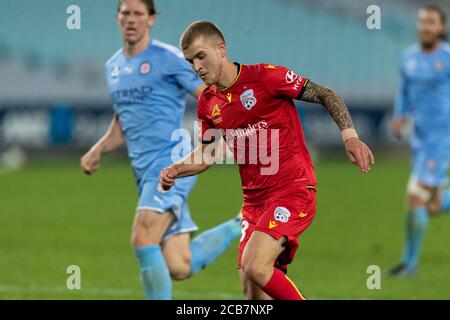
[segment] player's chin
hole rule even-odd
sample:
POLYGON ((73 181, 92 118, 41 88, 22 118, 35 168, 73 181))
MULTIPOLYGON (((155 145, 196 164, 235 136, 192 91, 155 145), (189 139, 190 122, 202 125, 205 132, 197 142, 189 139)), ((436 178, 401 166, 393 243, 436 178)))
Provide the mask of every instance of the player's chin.
POLYGON ((214 84, 215 82, 212 78, 208 77, 203 77, 202 80, 203 81, 205 85, 209 86, 214 84))
POLYGON ((130 43, 128 44, 133 45, 138 42, 138 37, 135 35, 130 35, 124 34, 123 37, 125 42, 130 43))

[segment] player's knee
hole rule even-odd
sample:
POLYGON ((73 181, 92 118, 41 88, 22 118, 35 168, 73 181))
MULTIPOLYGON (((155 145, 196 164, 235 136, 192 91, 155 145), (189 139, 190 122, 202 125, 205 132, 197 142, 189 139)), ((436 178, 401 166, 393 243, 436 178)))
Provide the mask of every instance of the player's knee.
POLYGON ((431 200, 432 196, 432 189, 423 184, 419 182, 416 178, 412 177, 408 182, 407 191, 408 196, 407 198, 408 208, 413 209, 424 206, 431 200))
POLYGON ((190 274, 190 270, 189 266, 178 266, 174 268, 169 270, 170 272, 171 279, 179 281, 182 280, 189 278, 190 274))
POLYGON ((414 194, 408 194, 407 197, 407 207, 410 209, 414 209, 425 206, 426 204, 426 202, 421 199, 414 194))
MULTIPOLYGON (((263 285, 267 277, 270 276, 271 267, 268 267, 259 262, 255 259, 247 259, 242 261, 242 269, 245 273, 248 278, 259 285, 263 285)), ((249 294, 251 294, 251 291, 249 291, 249 294)))
POLYGON ((441 203, 438 201, 433 201, 429 203, 427 207, 429 213, 433 216, 439 215, 441 210, 441 203))
POLYGON ((170 275, 173 280, 183 280, 189 278, 191 269, 190 267, 191 257, 191 253, 189 252, 183 252, 180 257, 180 258, 172 262, 169 262, 168 265, 170 275))

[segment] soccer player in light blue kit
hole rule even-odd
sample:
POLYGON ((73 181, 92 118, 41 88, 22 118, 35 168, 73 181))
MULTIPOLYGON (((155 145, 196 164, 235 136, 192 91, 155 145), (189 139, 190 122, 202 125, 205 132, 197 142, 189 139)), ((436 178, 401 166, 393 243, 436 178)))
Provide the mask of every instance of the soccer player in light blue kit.
POLYGON ((419 10, 417 25, 420 43, 406 50, 402 58, 402 65, 401 69, 402 79, 401 87, 395 105, 393 125, 393 133, 399 138, 402 134, 408 113, 412 116, 414 127, 413 135, 411 141, 413 158, 412 171, 408 184, 407 191, 408 214, 406 228, 406 243, 402 260, 399 265, 390 270, 390 276, 406 276, 415 275, 421 246, 428 224, 429 215, 440 215, 450 211, 450 189, 445 189, 448 179, 450 148, 450 46, 444 41, 447 34, 446 17, 444 12, 438 7, 431 5, 426 5, 419 10))
POLYGON ((81 166, 88 175, 98 170, 101 154, 111 151, 126 143, 133 170, 138 187, 139 197, 131 239, 141 270, 141 279, 147 299, 172 299, 172 279, 179 280, 190 277, 208 265, 230 246, 231 242, 241 234, 241 218, 234 218, 210 230, 203 232, 190 242, 190 235, 198 229, 191 218, 187 202, 188 195, 195 183, 195 178, 188 178, 180 180, 176 187, 167 192, 161 192, 158 188, 159 174, 162 169, 172 164, 171 152, 179 141, 171 141, 172 132, 180 128, 185 108, 185 94, 190 93, 198 97, 204 86, 178 49, 155 39, 150 39, 150 28, 154 25, 156 12, 153 0, 120 0, 118 5, 117 20, 122 34, 124 47, 111 57, 106 64, 106 79, 114 107, 114 114, 112 122, 107 132, 81 159, 81 166))

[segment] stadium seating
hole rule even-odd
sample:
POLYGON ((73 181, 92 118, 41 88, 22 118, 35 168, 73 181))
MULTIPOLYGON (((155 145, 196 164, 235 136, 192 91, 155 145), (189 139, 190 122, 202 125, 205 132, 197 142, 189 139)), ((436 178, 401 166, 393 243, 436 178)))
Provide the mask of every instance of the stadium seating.
MULTIPOLYGON (((183 29, 193 20, 209 19, 220 25, 228 39, 230 54, 242 63, 267 62, 289 66, 315 80, 332 86, 353 100, 375 101, 391 99, 398 79, 398 62, 402 50, 415 41, 414 18, 417 7, 406 1, 382 1, 382 30, 370 30, 366 28, 366 8, 369 3, 344 0, 337 3, 323 0, 273 0, 269 1, 249 0, 212 1, 206 0, 165 0, 156 2, 160 20, 153 32, 154 36, 162 40, 176 45, 183 29), (396 18, 400 9, 403 19, 396 18)), ((77 0, 82 12, 82 30, 70 30, 66 29, 67 7, 73 1, 49 0, 55 9, 48 13, 49 6, 42 6, 40 2, 21 0, 2 0, 5 14, 3 23, 14 28, 0 28, 0 53, 8 52, 13 58, 25 61, 26 66, 50 68, 54 73, 66 68, 70 70, 81 63, 92 76, 93 85, 103 94, 103 63, 121 45, 114 19, 117 1, 107 0, 77 0), (21 24, 16 22, 16 17, 20 17, 21 24), (40 36, 35 36, 38 29, 40 36)), ((85 82, 86 75, 78 72, 73 75, 80 82, 85 82)), ((15 73, 8 75, 19 81, 28 75, 15 73)), ((58 81, 53 81, 51 88, 58 87, 58 81)), ((73 95, 78 95, 79 91, 75 90, 73 95)))

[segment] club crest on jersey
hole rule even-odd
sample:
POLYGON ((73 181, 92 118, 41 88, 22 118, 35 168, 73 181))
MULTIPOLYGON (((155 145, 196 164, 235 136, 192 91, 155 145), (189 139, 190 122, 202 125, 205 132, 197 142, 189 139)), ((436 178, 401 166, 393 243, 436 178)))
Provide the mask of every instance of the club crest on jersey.
POLYGON ((241 102, 246 109, 249 110, 255 105, 257 101, 254 95, 254 93, 253 89, 250 89, 243 92, 240 97, 241 102))
POLYGON ((291 214, 290 212, 287 208, 283 207, 276 207, 274 212, 274 216, 275 220, 279 221, 284 223, 288 221, 291 214))
POLYGON ((143 62, 140 66, 139 70, 141 75, 145 75, 149 73, 151 69, 150 64, 149 62, 143 62))
POLYGON ((437 72, 438 71, 442 71, 444 69, 444 65, 442 61, 436 61, 434 64, 434 66, 437 72))
POLYGON ((220 108, 218 104, 215 104, 212 109, 211 116, 212 116, 213 122, 214 124, 218 124, 218 123, 222 122, 221 112, 220 108))

